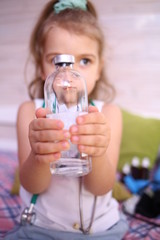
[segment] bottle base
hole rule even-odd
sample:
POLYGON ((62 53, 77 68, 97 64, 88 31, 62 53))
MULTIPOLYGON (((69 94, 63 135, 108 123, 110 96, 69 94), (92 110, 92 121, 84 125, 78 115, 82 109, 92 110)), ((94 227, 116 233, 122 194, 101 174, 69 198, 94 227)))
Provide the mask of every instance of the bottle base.
POLYGON ((67 176, 72 177, 77 177, 87 175, 91 170, 91 160, 86 160, 74 158, 69 159, 65 158, 66 159, 62 158, 57 161, 50 163, 50 168, 51 174, 67 176))

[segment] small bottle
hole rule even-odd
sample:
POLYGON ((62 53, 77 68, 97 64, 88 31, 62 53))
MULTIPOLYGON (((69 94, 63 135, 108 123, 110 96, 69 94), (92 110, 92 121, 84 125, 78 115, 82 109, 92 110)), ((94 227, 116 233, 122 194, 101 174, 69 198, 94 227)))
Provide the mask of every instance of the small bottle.
POLYGON ((140 174, 141 176, 140 169, 140 162, 138 157, 133 157, 131 164, 131 174, 134 179, 140 179, 141 178, 140 174))
MULTIPOLYGON (((64 129, 69 129, 71 125, 76 124, 76 118, 80 115, 86 114, 88 111, 88 97, 85 79, 76 71, 73 68, 74 60, 74 56, 62 54, 63 55, 56 55, 53 61, 55 65, 55 71, 46 79, 44 87, 45 105, 47 109, 48 114, 45 116, 48 118, 55 119, 59 119, 63 121, 64 125, 64 129)), ((73 144, 69 141, 70 145, 70 149, 66 151, 62 151, 60 159, 51 163, 50 168, 52 174, 70 176, 82 176, 88 174, 91 170, 92 167, 91 162, 91 157, 84 153, 80 153, 78 150, 77 145, 73 144)))
POLYGON ((144 179, 149 179, 150 171, 149 169, 150 165, 150 159, 148 157, 144 157, 146 158, 143 158, 141 166, 141 178, 144 179))
POLYGON ((122 169, 121 179, 121 183, 122 181, 124 184, 124 179, 126 176, 130 174, 130 166, 127 162, 126 165, 125 163, 122 169))

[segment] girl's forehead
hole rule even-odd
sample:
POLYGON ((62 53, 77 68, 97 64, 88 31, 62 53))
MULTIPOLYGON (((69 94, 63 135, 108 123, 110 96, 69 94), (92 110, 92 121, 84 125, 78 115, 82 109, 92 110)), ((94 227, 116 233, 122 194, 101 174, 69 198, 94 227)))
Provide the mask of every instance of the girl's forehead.
POLYGON ((71 35, 78 38, 84 37, 88 38, 92 39, 90 38, 94 39, 93 35, 91 38, 91 36, 87 31, 81 30, 81 31, 70 28, 63 27, 56 25, 51 25, 47 32, 47 35, 53 35, 62 34, 67 35, 65 34, 70 35, 71 35))
POLYGON ((97 55, 99 48, 97 41, 95 39, 91 39, 89 36, 77 34, 73 32, 71 32, 65 29, 57 27, 58 28, 51 28, 47 35, 45 43, 45 48, 46 52, 50 51, 55 52, 62 53, 66 52, 74 54, 79 53, 81 54, 86 53, 91 54, 95 54, 97 55))
POLYGON ((77 46, 79 44, 87 44, 98 45, 98 41, 92 36, 91 36, 85 32, 76 32, 69 29, 67 29, 57 26, 53 26, 52 28, 51 26, 47 33, 45 38, 46 42, 52 42, 54 43, 58 41, 60 44, 62 41, 64 45, 68 40, 70 43, 70 44, 74 42, 76 44, 77 42, 77 46))

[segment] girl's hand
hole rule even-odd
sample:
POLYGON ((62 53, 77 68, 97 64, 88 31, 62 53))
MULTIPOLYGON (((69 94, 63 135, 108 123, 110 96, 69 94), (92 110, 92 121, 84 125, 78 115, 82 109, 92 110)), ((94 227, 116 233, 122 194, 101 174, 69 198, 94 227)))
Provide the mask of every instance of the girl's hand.
POLYGON ((106 118, 103 113, 99 112, 97 108, 90 105, 89 110, 89 114, 83 115, 78 117, 77 120, 77 125, 75 125, 71 126, 70 130, 71 136, 71 142, 78 145, 78 147, 79 151, 87 154, 93 157, 97 157, 101 156, 105 154, 110 141, 110 128, 107 122, 106 118))
POLYGON ((56 160, 60 158, 61 154, 61 150, 62 151, 69 149, 69 144, 68 139, 70 138, 70 134, 69 131, 63 129, 64 125, 62 121, 54 119, 50 119, 46 118, 45 117, 47 113, 47 109, 40 108, 36 110, 36 116, 37 118, 32 121, 29 126, 29 139, 32 150, 35 156, 35 159, 41 162, 48 162, 48 163, 56 160))

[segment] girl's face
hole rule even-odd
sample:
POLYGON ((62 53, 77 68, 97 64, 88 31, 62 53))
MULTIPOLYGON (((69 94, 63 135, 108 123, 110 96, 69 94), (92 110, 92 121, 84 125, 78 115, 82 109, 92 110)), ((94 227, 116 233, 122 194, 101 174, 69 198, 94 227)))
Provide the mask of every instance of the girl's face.
POLYGON ((41 74, 43 79, 45 80, 47 76, 53 72, 54 68, 53 59, 55 55, 60 54, 69 54, 74 56, 75 60, 74 69, 76 70, 85 78, 87 86, 88 94, 90 94, 94 88, 97 80, 98 82, 101 72, 102 66, 102 62, 99 57, 98 50, 99 52, 99 47, 97 41, 94 40, 86 36, 82 35, 78 35, 70 32, 62 28, 58 27, 54 27, 48 32, 44 46, 42 60, 42 72, 41 74))

